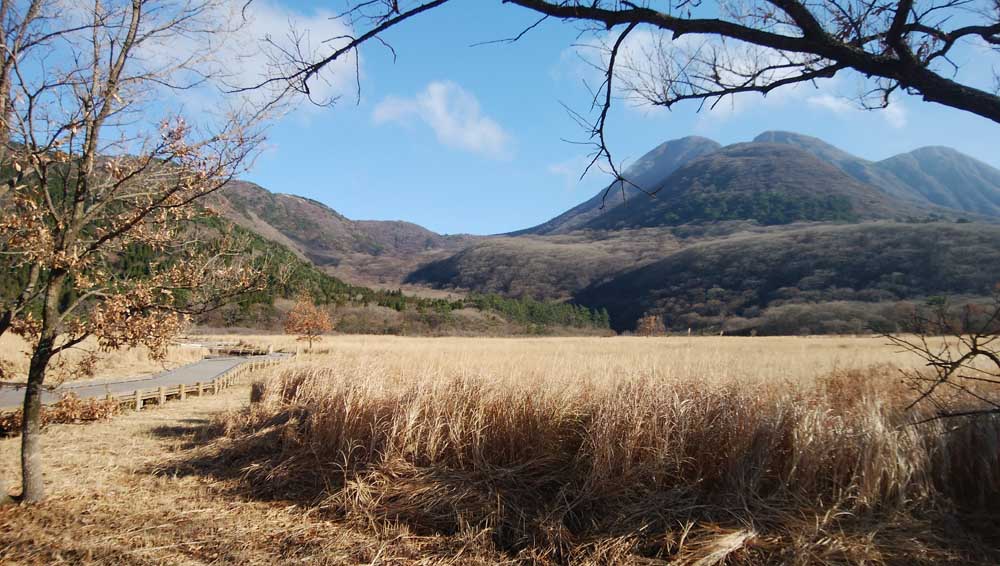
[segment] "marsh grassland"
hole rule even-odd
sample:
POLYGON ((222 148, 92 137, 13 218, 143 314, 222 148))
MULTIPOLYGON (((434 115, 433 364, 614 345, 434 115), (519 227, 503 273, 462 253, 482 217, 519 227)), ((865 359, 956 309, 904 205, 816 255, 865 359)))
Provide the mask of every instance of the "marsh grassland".
MULTIPOLYGON (((930 415, 928 408, 905 409, 915 395, 901 383, 899 370, 918 363, 875 338, 647 338, 441 339, 348 336, 328 338, 293 361, 257 374, 251 384, 209 399, 178 404, 85 427, 54 426, 48 434, 56 463, 51 482, 75 472, 81 479, 40 507, 6 512, 0 524, 0 558, 11 563, 67 561, 159 563, 488 564, 808 564, 997 563, 1000 545, 997 506, 1000 489, 1000 425, 994 420, 916 422, 930 415), (138 452, 133 462, 118 453, 123 434, 138 452), (46 535, 28 541, 25 528, 46 535)), ((2 446, 4 478, 16 478, 16 450, 9 439, 2 446)), ((297 345, 285 337, 240 337, 244 340, 293 350, 297 345)))

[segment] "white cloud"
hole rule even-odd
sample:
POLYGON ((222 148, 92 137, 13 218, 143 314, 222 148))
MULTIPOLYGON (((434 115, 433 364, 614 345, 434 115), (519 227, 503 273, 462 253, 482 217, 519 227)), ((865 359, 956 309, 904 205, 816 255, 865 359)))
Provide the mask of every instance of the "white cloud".
MULTIPOLYGON (((615 97, 624 100, 628 108, 645 113, 665 111, 663 107, 651 104, 648 100, 636 94, 635 87, 646 87, 650 81, 651 65, 661 62, 659 56, 668 45, 675 47, 691 47, 694 43, 693 36, 684 36, 673 42, 669 37, 649 30, 635 30, 628 35, 619 50, 614 84, 615 88, 615 97)), ((561 52, 559 67, 553 71, 553 77, 558 80, 567 79, 572 83, 585 82, 591 91, 596 91, 605 79, 605 69, 608 64, 611 50, 620 32, 609 32, 594 36, 590 36, 561 52)))
POLYGON ((827 110, 841 117, 857 117, 868 112, 873 112, 885 120, 889 126, 898 129, 905 127, 907 123, 907 116, 905 107, 900 100, 893 100, 889 106, 883 109, 873 110, 865 110, 854 100, 826 92, 810 96, 805 99, 806 104, 813 107, 827 110))
MULTIPOLYGON (((720 80, 730 84, 742 81, 740 74, 748 74, 763 66, 786 62, 778 52, 770 49, 734 42, 721 43, 714 39, 691 34, 675 39, 668 33, 644 29, 631 32, 619 48, 615 79, 615 97, 624 101, 627 108, 645 115, 666 114, 666 108, 649 101, 663 97, 664 82, 660 79, 665 75, 681 77, 685 72, 692 73, 683 78, 709 90, 712 86, 707 80, 698 76, 702 72, 688 63, 693 59, 702 61, 718 58, 726 69, 721 72, 720 80)), ((556 78, 570 77, 575 81, 584 80, 593 90, 602 84, 612 45, 618 39, 620 32, 607 32, 584 40, 563 52, 559 72, 555 74, 556 78)), ((774 90, 766 96, 750 93, 724 97, 721 101, 710 99, 704 103, 700 120, 724 120, 760 105, 777 107, 796 97, 797 86, 792 86, 774 90)), ((777 69, 765 75, 768 80, 778 80, 790 75, 790 71, 777 69)), ((700 101, 694 100, 682 105, 687 108, 696 108, 700 101)), ((687 91, 691 85, 676 85, 681 90, 687 91)))
POLYGON ((447 146, 495 158, 510 158, 512 151, 512 138, 496 121, 482 113, 479 102, 473 94, 452 81, 434 81, 412 98, 389 96, 376 106, 373 113, 373 119, 376 124, 394 123, 406 123, 416 119, 430 127, 440 142, 447 146))
POLYGON ((856 107, 846 99, 827 93, 823 93, 806 98, 806 103, 811 106, 828 110, 837 114, 845 114, 855 111, 856 107))
POLYGON ((880 111, 885 120, 889 123, 889 125, 897 129, 905 127, 907 123, 907 116, 905 108, 899 100, 893 102, 890 106, 880 111))
MULTIPOLYGON (((307 60, 315 61, 331 53, 346 43, 347 39, 337 39, 353 34, 352 29, 341 20, 336 19, 333 12, 320 9, 307 13, 300 13, 272 1, 257 0, 246 7, 248 23, 238 34, 244 41, 234 43, 228 55, 237 65, 238 74, 237 80, 245 84, 252 84, 286 70, 287 66, 281 63, 278 51, 300 49, 307 60)), ((315 79, 309 82, 312 100, 322 101, 353 93, 356 83, 356 55, 352 51, 323 69, 315 79)), ((246 3, 242 0, 237 0, 241 7, 246 3)))
MULTIPOLYGON (((316 61, 346 43, 344 36, 351 35, 351 28, 331 12, 323 10, 298 12, 273 0, 258 0, 248 3, 243 0, 217 0, 203 16, 204 27, 217 29, 216 34, 192 33, 166 36, 144 44, 142 54, 149 64, 162 67, 174 65, 196 53, 200 54, 194 66, 199 72, 211 74, 214 80, 198 88, 174 93, 175 101, 189 110, 202 111, 239 101, 258 103, 270 100, 283 85, 279 83, 260 89, 234 95, 226 91, 255 86, 271 78, 287 73, 292 66, 282 52, 293 53, 303 60, 316 61)), ((353 51, 325 67, 309 84, 311 101, 326 101, 354 93, 356 72, 361 67, 353 51)), ((311 105, 297 104, 301 108, 311 105)))

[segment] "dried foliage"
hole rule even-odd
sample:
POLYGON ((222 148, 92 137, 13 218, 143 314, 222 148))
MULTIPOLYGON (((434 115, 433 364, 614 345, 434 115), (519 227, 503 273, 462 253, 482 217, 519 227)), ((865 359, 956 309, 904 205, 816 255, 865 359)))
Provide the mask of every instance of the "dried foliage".
MULTIPOLYGON (((93 336, 104 352, 126 346, 146 346, 155 358, 164 356, 168 340, 191 315, 215 307, 236 296, 261 289, 266 280, 253 257, 244 256, 245 243, 227 235, 209 238, 192 222, 203 213, 197 202, 220 188, 250 162, 261 139, 259 110, 237 105, 214 116, 206 113, 196 125, 175 114, 163 95, 209 82, 211 65, 202 65, 213 54, 212 39, 231 23, 215 21, 219 0, 179 1, 113 0, 85 5, 33 1, 23 13, 15 3, 0 4, 0 16, 9 27, 37 25, 50 34, 13 60, 6 81, 0 67, 0 96, 6 107, 0 144, 0 197, 5 211, 0 223, 0 259, 3 268, 21 274, 18 287, 0 296, 0 335, 12 330, 33 344, 24 402, 25 498, 31 502, 43 497, 37 436, 41 390, 52 358, 93 336), (118 269, 121 258, 137 248, 149 250, 154 258, 138 273, 118 269), (169 43, 185 45, 184 54, 163 50, 169 43)), ((93 368, 92 356, 79 371, 93 368)))
MULTIPOLYGON (((243 385, 191 403, 168 404, 156 411, 130 412, 110 421, 81 427, 52 427, 45 436, 55 455, 46 476, 60 495, 39 506, 20 506, 0 515, 0 562, 7 564, 178 564, 194 562, 255 565, 292 564, 495 565, 557 562, 530 545, 516 552, 496 545, 492 528, 465 527, 451 534, 420 529, 417 521, 390 521, 358 513, 339 515, 337 507, 311 505, 326 494, 342 489, 343 467, 329 461, 326 449, 309 458, 299 440, 318 438, 306 420, 282 421, 287 412, 274 412, 276 388, 271 380, 260 417, 276 416, 267 426, 255 421, 256 435, 247 434, 245 414, 217 419, 222 411, 242 408, 250 392, 243 385), (326 485, 297 481, 321 476, 334 479, 326 485), (220 436, 228 422, 231 434, 220 436), (274 468, 273 480, 263 477, 274 468)), ((881 386, 895 391, 893 370, 840 371, 838 376, 815 380, 833 367, 860 368, 884 361, 910 366, 915 356, 896 353, 879 338, 837 338, 503 339, 416 339, 346 336, 298 359, 304 377, 310 367, 336 368, 336 379, 372 384, 364 400, 351 400, 350 409, 374 411, 378 391, 391 401, 400 387, 466 375, 516 392, 542 383, 551 394, 589 381, 613 390, 617 382, 655 375, 656 385, 716 389, 726 385, 744 394, 731 400, 783 391, 804 403, 793 414, 808 415, 806 401, 817 398, 831 401, 814 409, 848 415, 841 428, 815 439, 812 460, 830 452, 819 450, 835 431, 844 437, 865 439, 869 461, 901 456, 919 464, 920 457, 894 452, 878 456, 879 439, 897 437, 896 431, 859 427, 851 408, 857 398, 878 396, 881 386), (813 391, 813 397, 795 397, 798 391, 813 391)), ((762 511, 753 506, 765 493, 747 499, 759 520, 742 521, 750 512, 734 497, 723 507, 702 507, 665 529, 657 526, 575 542, 590 549, 577 555, 579 564, 654 564, 672 561, 645 556, 670 539, 681 549, 673 562, 739 564, 996 564, 996 544, 981 548, 996 518, 989 514, 963 528, 963 516, 946 508, 918 513, 895 513, 896 505, 850 513, 847 506, 816 518, 811 500, 762 511), (775 529, 794 533, 786 539, 775 535, 775 529), (712 520, 700 520, 715 509, 721 513, 712 520), (780 553, 762 554, 786 543, 780 553)), ((496 490, 506 492, 519 475, 483 465, 480 484, 435 472, 445 466, 439 462, 405 486, 410 497, 441 495, 444 504, 489 491, 488 478, 501 477, 496 490)), ((16 479, 17 438, 0 440, 0 478, 16 479)), ((295 337, 275 335, 240 338, 294 348, 295 337)), ((741 412, 702 433, 700 438, 732 429, 741 412)), ((506 499, 493 500, 494 515, 515 511, 506 499)), ((755 417, 745 427, 760 432, 759 442, 771 437, 755 417)), ((878 397, 888 409, 912 397, 902 389, 903 399, 878 397)), ((298 386, 298 406, 305 407, 310 384, 298 386)), ((705 458, 716 440, 686 454, 705 458)), ((692 430, 681 428, 671 439, 694 438, 692 430)), ((468 439, 475 431, 453 429, 456 438, 468 439)), ((583 420, 569 407, 562 418, 583 420)), ((800 438, 788 446, 808 446, 809 438, 800 438)), ((538 491, 542 503, 550 501, 548 491, 538 491)), ((372 504, 365 499, 353 509, 363 510, 372 504)), ((648 409, 646 402, 637 403, 637 414, 648 409)), ((948 437, 964 445, 962 433, 948 437)), ((825 468, 832 475, 840 460, 825 468)), ((616 438, 608 432, 594 441, 616 438)), ((387 403, 381 414, 395 414, 387 403)), ((374 462, 370 469, 389 470, 374 462)), ((562 478, 578 473, 568 468, 562 478)), ((522 472, 521 482, 534 481, 522 472)))
POLYGON ((311 350, 315 340, 332 330, 333 326, 329 313, 315 304, 310 297, 302 296, 297 301, 295 305, 286 317, 284 329, 287 334, 296 335, 303 341, 307 341, 311 350))
MULTIPOLYGON (((51 427, 46 433, 47 444, 58 458, 52 458, 46 477, 59 494, 42 505, 9 507, 0 510, 0 564, 9 565, 86 564, 90 566, 209 564, 252 566, 294 565, 339 566, 350 564, 449 564, 493 566, 497 557, 476 553, 474 547, 463 551, 461 542, 413 536, 404 530, 356 531, 338 522, 304 514, 301 507, 258 501, 230 491, 233 481, 218 481, 176 464, 205 455, 205 444, 216 434, 203 424, 222 411, 240 406, 248 394, 242 386, 194 402, 169 404, 155 411, 128 412, 109 421, 82 426, 51 427)), ((0 479, 16 479, 18 438, 0 438, 0 479)))
POLYGON ((665 335, 666 329, 662 317, 656 315, 648 314, 639 319, 636 324, 636 335, 641 336, 660 336, 665 335))
MULTIPOLYGON (((99 399, 93 398, 82 399, 70 392, 63 395, 58 401, 44 407, 41 412, 41 425, 46 426, 50 424, 71 424, 107 420, 121 411, 121 403, 116 400, 99 399)), ((0 413, 0 436, 16 435, 21 433, 23 410, 17 410, 0 413)))
POLYGON ((228 440, 220 444, 218 461, 241 467, 246 491, 257 497, 295 500, 362 529, 387 529, 396 524, 419 536, 451 537, 514 562, 627 564, 649 559, 691 564, 995 562, 1000 529, 989 517, 1000 493, 1000 422, 968 420, 954 428, 941 422, 910 426, 924 415, 905 410, 910 395, 888 368, 842 371, 814 381, 767 382, 654 377, 637 369, 600 378, 533 380, 530 367, 513 374, 506 365, 444 368, 382 368, 372 359, 319 358, 279 372, 259 386, 259 403, 227 420, 228 440))

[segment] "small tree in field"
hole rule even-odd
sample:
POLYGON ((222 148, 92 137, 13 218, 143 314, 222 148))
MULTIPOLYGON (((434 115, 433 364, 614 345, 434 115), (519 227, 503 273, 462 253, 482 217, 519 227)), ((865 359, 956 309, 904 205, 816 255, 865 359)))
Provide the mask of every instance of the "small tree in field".
POLYGON ((311 298, 304 296, 299 298, 294 307, 287 316, 284 327, 286 334, 297 335, 299 340, 308 341, 310 351, 316 339, 332 330, 332 322, 328 313, 316 305, 311 298))
POLYGON ((24 41, 33 49, 0 60, 1 105, 0 174, 0 266, 10 278, 0 294, 0 335, 10 330, 30 342, 30 358, 22 415, 22 501, 33 502, 44 499, 40 426, 41 396, 46 382, 59 368, 59 354, 93 338, 101 352, 136 345, 147 345, 155 356, 163 356, 170 337, 193 315, 260 288, 267 282, 256 258, 244 256, 245 242, 196 220, 204 211, 196 204, 242 171, 260 141, 256 126, 260 114, 233 111, 193 126, 165 108, 164 89, 183 88, 184 84, 204 84, 206 76, 198 74, 200 54, 165 48, 175 44, 192 45, 197 37, 218 32, 212 10, 222 0, 106 0, 89 3, 33 2, 23 14, 5 1, 0 8, 5 29, 27 29, 24 41), (150 259, 138 269, 127 269, 126 258, 138 251, 150 259))
POLYGON ((636 335, 641 336, 660 336, 665 335, 666 329, 663 321, 661 317, 652 314, 648 314, 638 319, 636 330, 636 335))

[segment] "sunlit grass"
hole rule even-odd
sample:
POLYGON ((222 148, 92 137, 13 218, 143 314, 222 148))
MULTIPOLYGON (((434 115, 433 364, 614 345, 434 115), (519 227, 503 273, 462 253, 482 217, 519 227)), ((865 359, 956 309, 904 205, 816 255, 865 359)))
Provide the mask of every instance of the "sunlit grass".
POLYGON ((229 417, 225 462, 239 462, 255 494, 301 501, 363 525, 404 524, 416 533, 434 533, 476 542, 491 552, 543 562, 630 563, 641 557, 694 563, 871 562, 963 560, 988 555, 995 527, 969 518, 988 512, 1000 492, 1000 428, 996 421, 911 425, 929 413, 903 410, 914 394, 900 384, 898 369, 917 363, 876 338, 802 338, 424 339, 335 337, 262 380, 259 404, 229 417))

